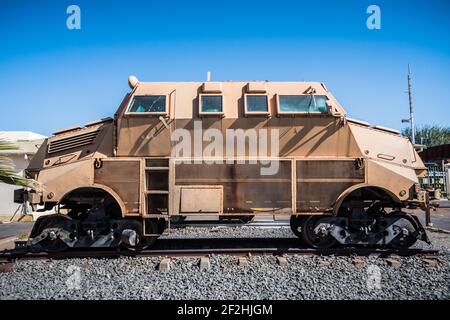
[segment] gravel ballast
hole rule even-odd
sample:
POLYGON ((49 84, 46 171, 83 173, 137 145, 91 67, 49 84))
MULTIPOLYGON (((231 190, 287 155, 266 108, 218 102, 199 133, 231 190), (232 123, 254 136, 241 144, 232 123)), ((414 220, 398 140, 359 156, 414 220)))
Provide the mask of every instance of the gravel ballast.
MULTIPOLYGON (((288 266, 280 266, 272 256, 250 256, 248 266, 238 266, 236 257, 228 256, 211 256, 209 269, 200 271, 198 258, 184 258, 172 259, 169 271, 164 272, 157 270, 161 258, 77 259, 46 261, 18 261, 10 272, 0 273, 0 299, 253 299, 450 299, 450 253, 446 250, 439 258, 437 266, 431 265, 421 257, 395 258, 401 265, 390 266, 385 258, 373 257, 357 257, 357 264, 354 257, 336 257, 286 256, 288 266)), ((164 237, 187 237, 191 238, 208 237, 293 237, 288 227, 270 229, 262 228, 240 227, 242 228, 193 228, 177 229, 173 234, 164 237)), ((449 235, 430 233, 435 247, 448 249, 449 235)))
POLYGON ((173 239, 186 238, 291 238, 296 237, 288 226, 284 227, 269 228, 263 227, 253 227, 249 226, 235 227, 218 226, 216 227, 197 227, 173 228, 170 234, 161 236, 161 238, 173 239))

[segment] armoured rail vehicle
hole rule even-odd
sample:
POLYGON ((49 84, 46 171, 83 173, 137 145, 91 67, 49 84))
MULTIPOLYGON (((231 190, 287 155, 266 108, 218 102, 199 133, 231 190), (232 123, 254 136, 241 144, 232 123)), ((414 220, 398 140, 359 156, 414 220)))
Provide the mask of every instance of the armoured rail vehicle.
POLYGON ((55 207, 55 214, 40 217, 35 224, 29 240, 30 246, 50 251, 81 247, 126 247, 132 250, 146 248, 170 228, 170 219, 190 216, 213 215, 224 218, 276 215, 289 216, 292 231, 309 245, 316 248, 329 248, 335 246, 378 246, 402 249, 410 247, 418 240, 428 241, 427 236, 417 217, 406 212, 406 208, 425 208, 426 192, 420 188, 417 178, 426 174, 426 169, 410 141, 394 130, 349 118, 343 108, 322 82, 227 81, 223 82, 140 82, 132 75, 128 80, 131 90, 124 98, 113 117, 57 131, 43 143, 26 170, 28 177, 36 182, 34 187, 15 191, 15 202, 28 202, 34 209, 49 210, 55 207))

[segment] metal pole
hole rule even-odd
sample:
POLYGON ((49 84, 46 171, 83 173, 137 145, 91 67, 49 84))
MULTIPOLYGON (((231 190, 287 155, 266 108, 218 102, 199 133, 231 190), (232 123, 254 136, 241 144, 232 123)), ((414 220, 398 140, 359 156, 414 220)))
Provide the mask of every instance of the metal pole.
POLYGON ((443 192, 446 196, 448 199, 448 194, 449 190, 447 190, 447 178, 445 164, 445 160, 442 160, 441 163, 441 168, 442 180, 443 182, 441 188, 443 192))
POLYGON ((428 191, 426 194, 425 215, 426 225, 428 227, 432 227, 433 225, 432 221, 431 220, 431 212, 430 197, 428 191))
POLYGON ((413 146, 415 143, 415 134, 416 136, 414 121, 414 114, 413 109, 412 96, 411 79, 412 79, 411 75, 411 71, 410 64, 408 64, 408 91, 409 103, 410 115, 410 119, 411 133, 412 140, 413 146))

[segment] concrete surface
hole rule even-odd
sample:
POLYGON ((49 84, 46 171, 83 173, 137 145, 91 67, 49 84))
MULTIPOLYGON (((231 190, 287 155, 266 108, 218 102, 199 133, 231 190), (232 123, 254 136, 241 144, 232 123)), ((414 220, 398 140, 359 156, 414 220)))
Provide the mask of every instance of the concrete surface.
POLYGON ((0 251, 14 249, 15 247, 15 241, 19 239, 18 238, 14 236, 13 237, 3 238, 5 239, 0 239, 0 251))
POLYGON ((450 208, 450 200, 440 200, 436 202, 439 206, 441 208, 450 208))
POLYGON ((16 236, 22 233, 31 231, 33 224, 34 223, 24 222, 12 222, 10 223, 6 223, 0 224, 0 239, 3 239, 16 236))
MULTIPOLYGON (((433 223, 433 227, 445 230, 450 230, 450 208, 440 208, 435 211, 431 210, 431 222, 433 223)), ((423 211, 419 210, 415 210, 415 212, 414 212, 419 218, 423 225, 425 226, 425 214, 423 211)))

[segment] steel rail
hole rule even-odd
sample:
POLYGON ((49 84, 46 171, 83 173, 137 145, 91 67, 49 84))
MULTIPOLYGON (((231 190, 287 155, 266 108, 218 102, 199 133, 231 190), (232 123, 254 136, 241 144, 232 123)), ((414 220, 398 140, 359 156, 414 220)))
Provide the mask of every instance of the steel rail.
POLYGON ((17 260, 39 260, 79 258, 109 258, 132 257, 201 257, 216 254, 240 256, 253 255, 289 255, 322 256, 374 256, 387 257, 395 255, 398 256, 412 256, 416 255, 427 256, 435 256, 439 255, 439 250, 417 249, 409 249, 401 250, 373 248, 357 248, 359 247, 345 248, 315 249, 303 247, 298 239, 288 238, 273 238, 269 239, 263 238, 230 238, 189 239, 181 238, 179 239, 159 239, 151 249, 136 251, 113 249, 103 249, 95 248, 87 250, 85 249, 73 249, 62 252, 41 252, 35 253, 23 248, 8 250, 0 252, 0 263, 5 263, 17 260))

